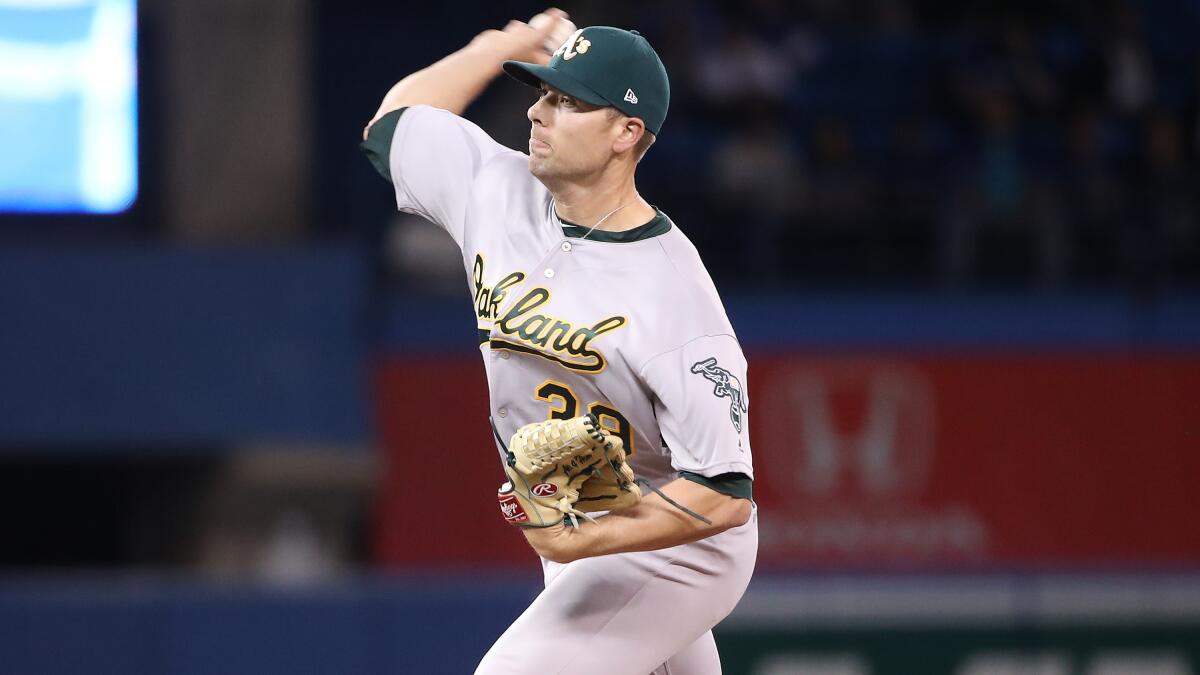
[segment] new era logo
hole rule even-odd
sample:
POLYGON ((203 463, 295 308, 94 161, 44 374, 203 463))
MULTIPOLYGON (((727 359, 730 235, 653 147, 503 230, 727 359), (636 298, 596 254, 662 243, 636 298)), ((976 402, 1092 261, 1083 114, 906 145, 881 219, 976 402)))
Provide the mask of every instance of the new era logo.
POLYGON ((638 104, 638 99, 632 89, 627 89, 627 92, 625 93, 624 100, 633 104, 638 104))

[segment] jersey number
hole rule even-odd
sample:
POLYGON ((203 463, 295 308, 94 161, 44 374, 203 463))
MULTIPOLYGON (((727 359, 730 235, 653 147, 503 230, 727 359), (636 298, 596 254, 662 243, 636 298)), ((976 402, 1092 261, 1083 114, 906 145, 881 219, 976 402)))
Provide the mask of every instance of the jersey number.
MULTIPOLYGON (((568 419, 578 416, 579 402, 578 397, 568 385, 554 381, 546 381, 536 389, 537 398, 550 404, 549 419, 568 419)), ((594 402, 589 405, 587 411, 598 419, 599 423, 609 431, 622 439, 627 457, 636 454, 630 424, 623 414, 606 403, 594 402)))

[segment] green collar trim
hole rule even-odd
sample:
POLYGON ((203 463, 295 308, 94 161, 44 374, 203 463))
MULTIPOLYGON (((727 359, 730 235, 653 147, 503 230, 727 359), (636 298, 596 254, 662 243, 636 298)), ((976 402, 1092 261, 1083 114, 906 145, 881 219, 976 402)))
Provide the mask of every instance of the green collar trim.
POLYGON ((594 230, 588 235, 589 228, 561 219, 564 236, 571 238, 581 238, 587 235, 587 239, 595 241, 613 243, 627 243, 639 241, 661 235, 669 231, 672 225, 670 219, 661 211, 656 209, 656 215, 649 222, 629 230, 621 231, 615 231, 594 230))

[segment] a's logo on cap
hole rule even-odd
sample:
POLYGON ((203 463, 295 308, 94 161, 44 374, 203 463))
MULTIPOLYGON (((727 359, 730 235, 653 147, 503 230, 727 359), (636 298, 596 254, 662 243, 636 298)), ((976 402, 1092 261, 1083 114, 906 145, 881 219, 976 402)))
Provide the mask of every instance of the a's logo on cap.
POLYGON ((624 96, 624 100, 633 104, 638 104, 638 99, 636 95, 632 89, 628 89, 624 96))
POLYGON ((560 47, 554 52, 552 56, 562 56, 564 60, 569 60, 579 54, 586 53, 592 44, 589 40, 582 38, 583 29, 578 29, 568 37, 560 47))

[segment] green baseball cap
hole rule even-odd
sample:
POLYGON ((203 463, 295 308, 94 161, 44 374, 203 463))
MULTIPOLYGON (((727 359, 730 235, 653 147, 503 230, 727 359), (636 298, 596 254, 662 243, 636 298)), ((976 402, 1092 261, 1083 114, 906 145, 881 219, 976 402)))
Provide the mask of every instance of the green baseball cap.
POLYGON ((510 76, 527 85, 537 87, 544 83, 592 105, 614 107, 629 116, 640 118, 651 133, 658 134, 666 117, 670 95, 670 87, 665 67, 657 54, 645 38, 636 32, 605 26, 592 26, 575 31, 555 52, 547 66, 511 60, 503 62, 503 69, 510 76))

